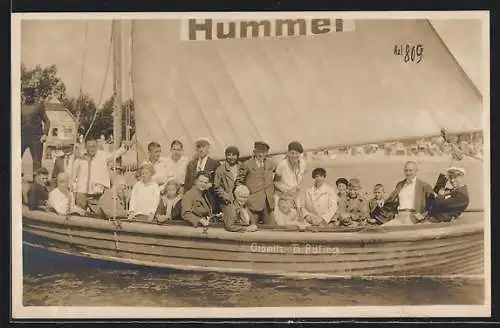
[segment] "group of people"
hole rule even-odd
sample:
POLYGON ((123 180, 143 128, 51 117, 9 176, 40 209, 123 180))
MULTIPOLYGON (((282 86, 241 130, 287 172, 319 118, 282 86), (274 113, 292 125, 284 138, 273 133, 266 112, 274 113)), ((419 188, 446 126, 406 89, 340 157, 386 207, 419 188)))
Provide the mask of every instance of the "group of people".
POLYGON ((225 149, 225 159, 222 163, 210 157, 211 141, 202 137, 195 142, 196 158, 190 161, 183 154, 183 143, 175 139, 170 146, 171 156, 163 158, 161 145, 155 142, 148 144, 148 160, 141 164, 136 175, 137 180, 129 193, 123 175, 113 172, 109 164, 128 151, 130 144, 124 143, 116 152, 108 153, 98 148, 96 140, 86 140, 84 156, 73 156, 71 146, 63 149, 64 155, 56 160, 52 174, 42 167, 36 172, 35 182, 28 191, 26 201, 30 209, 48 209, 62 215, 72 214, 119 218, 165 224, 171 220, 185 220, 195 227, 209 225, 215 221, 222 221, 227 231, 250 232, 258 230, 258 225, 293 226, 303 228, 310 226, 347 226, 411 224, 433 222, 446 222, 454 220, 467 208, 469 201, 467 188, 463 180, 465 169, 453 167, 440 175, 434 188, 417 178, 418 167, 415 162, 407 162, 404 167, 405 178, 397 184, 394 190, 386 197, 383 184, 376 184, 373 189, 373 197, 362 191, 360 179, 356 178, 338 178, 334 187, 328 183, 326 170, 320 166, 312 169, 313 186, 302 191, 303 178, 308 170, 303 147, 299 141, 289 142, 287 155, 281 162, 275 163, 269 156, 270 146, 265 142, 259 141, 254 143, 253 157, 241 162, 238 147, 230 146, 225 149))

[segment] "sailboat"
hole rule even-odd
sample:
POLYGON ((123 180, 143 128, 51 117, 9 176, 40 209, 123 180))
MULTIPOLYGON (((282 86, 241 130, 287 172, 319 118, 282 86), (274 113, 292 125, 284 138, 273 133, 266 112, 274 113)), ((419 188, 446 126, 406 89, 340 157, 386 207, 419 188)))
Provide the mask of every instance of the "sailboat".
MULTIPOLYGON (((323 149, 336 145, 356 145, 437 135, 442 128, 452 132, 481 131, 482 93, 476 82, 463 68, 431 22, 425 19, 405 20, 337 20, 335 32, 318 35, 295 35, 277 38, 271 37, 260 32, 244 34, 251 37, 242 38, 228 26, 222 35, 215 28, 217 22, 197 21, 194 40, 184 38, 186 21, 173 20, 135 20, 130 22, 132 29, 131 50, 138 162, 144 160, 148 143, 153 140, 167 146, 173 139, 182 137, 187 152, 197 137, 208 136, 214 143, 211 156, 222 159, 226 145, 237 145, 243 155, 251 155, 253 141, 264 140, 271 144, 273 154, 283 154, 289 141, 299 139, 307 150, 323 149), (406 61, 404 52, 409 43, 410 52, 406 61)), ((25 244, 55 252, 107 261, 174 269, 309 278, 333 277, 484 276, 484 237, 485 215, 482 209, 465 212, 453 223, 426 224, 407 226, 332 229, 328 228, 288 229, 264 227, 253 233, 234 233, 217 226, 204 229, 178 224, 161 225, 73 216, 59 216, 52 213, 32 211, 25 207, 23 211, 23 240, 25 244)))

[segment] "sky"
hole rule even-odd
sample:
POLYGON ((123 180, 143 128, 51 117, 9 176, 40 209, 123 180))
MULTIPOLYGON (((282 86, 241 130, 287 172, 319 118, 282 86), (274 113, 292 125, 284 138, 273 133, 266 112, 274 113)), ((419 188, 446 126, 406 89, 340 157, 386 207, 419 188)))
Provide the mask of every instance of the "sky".
MULTIPOLYGON (((58 71, 58 75, 64 82, 69 96, 77 96, 81 85, 82 91, 88 94, 98 103, 104 81, 102 104, 113 94, 113 82, 112 51, 107 78, 105 73, 108 54, 110 49, 111 20, 95 20, 91 21, 77 20, 26 20, 22 22, 21 61, 29 70, 39 64, 43 66, 56 64, 58 71), (82 80, 82 65, 83 61, 85 66, 82 80), (87 29, 87 41, 85 41, 85 33, 87 29)), ((129 98, 124 93, 124 99, 129 98)))
MULTIPOLYGON (((55 64, 59 70, 58 75, 64 80, 69 97, 78 95, 81 81, 82 91, 88 94, 98 103, 105 75, 106 63, 110 44, 111 26, 111 20, 23 20, 22 25, 21 60, 27 68, 34 68, 38 63, 44 66, 55 64), (85 67, 83 78, 81 73, 84 51, 85 53, 85 67), (85 32, 87 28, 87 41, 85 41, 85 32)), ((480 38, 469 36, 479 34, 481 27, 479 21, 465 20, 432 20, 433 25, 448 46, 471 79, 481 91, 483 87, 481 83, 480 38)), ((102 102, 106 101, 112 94, 112 61, 105 81, 102 102)), ((130 94, 128 74, 124 74, 123 81, 123 89, 124 99, 128 99, 130 94)), ((124 50, 123 65, 125 71, 130 63, 130 55, 124 50)))

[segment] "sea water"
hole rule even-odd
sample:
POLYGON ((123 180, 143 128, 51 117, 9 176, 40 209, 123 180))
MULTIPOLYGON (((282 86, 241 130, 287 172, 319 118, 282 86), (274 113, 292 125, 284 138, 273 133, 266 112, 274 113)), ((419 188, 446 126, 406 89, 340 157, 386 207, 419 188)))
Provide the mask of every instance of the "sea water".
POLYGON ((484 282, 480 279, 439 279, 423 278, 365 279, 358 278, 342 279, 296 279, 250 275, 203 272, 191 272, 151 268, 85 259, 55 253, 40 249, 23 246, 23 306, 130 306, 173 307, 252 307, 275 306, 383 306, 406 305, 455 305, 459 304, 482 305, 484 300, 484 282))

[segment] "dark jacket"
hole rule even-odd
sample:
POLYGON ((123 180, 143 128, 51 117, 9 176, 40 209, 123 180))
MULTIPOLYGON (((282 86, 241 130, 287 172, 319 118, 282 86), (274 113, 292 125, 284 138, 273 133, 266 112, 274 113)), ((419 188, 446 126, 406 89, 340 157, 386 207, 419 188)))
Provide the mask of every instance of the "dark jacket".
POLYGON ((450 190, 447 190, 445 194, 430 198, 430 216, 436 220, 444 222, 448 222, 460 215, 467 208, 469 204, 469 200, 468 189, 466 185, 450 190))
POLYGON ((215 192, 219 199, 222 203, 229 204, 233 202, 234 198, 233 192, 235 185, 237 177, 238 179, 239 170, 242 164, 242 163, 236 164, 237 168, 237 174, 234 180, 229 167, 225 162, 217 168, 215 172, 214 183, 214 188, 215 192))
POLYGON ((164 203, 162 198, 160 200, 156 214, 157 215, 165 215, 171 219, 175 220, 182 219, 182 211, 181 209, 182 199, 178 198, 176 202, 171 209, 170 213, 167 213, 167 208, 164 203))
POLYGON ((214 215, 211 203, 207 194, 209 192, 204 190, 203 194, 196 186, 188 190, 183 196, 181 205, 182 211, 182 218, 187 221, 191 223, 195 227, 199 225, 199 220, 204 217, 211 216, 213 213, 214 215))
MULTIPOLYGON (((194 184, 196 178, 197 170, 198 159, 194 159, 189 162, 186 169, 186 174, 184 184, 184 191, 186 192, 191 189, 194 184)), ((212 158, 208 157, 203 171, 210 173, 210 183, 211 181, 213 184, 215 172, 220 163, 212 158)))
MULTIPOLYGON (((428 183, 424 182, 417 178, 415 184, 415 197, 414 201, 415 211, 419 213, 423 213, 428 210, 429 206, 428 200, 433 191, 431 186, 428 183)), ((404 185, 407 180, 403 180, 398 182, 394 190, 387 198, 385 202, 387 203, 391 203, 395 209, 399 204, 399 194, 404 185)))
POLYGON ((48 191, 45 187, 40 185, 36 183, 32 184, 27 193, 27 204, 31 211, 32 210, 36 210, 40 208, 41 206, 45 206, 47 202, 48 198, 48 191))
POLYGON ((381 208, 378 204, 377 200, 375 198, 371 198, 373 199, 370 199, 368 204, 370 216, 372 216, 374 212, 377 208, 377 207, 381 208))
POLYGON ((275 190, 274 181, 274 177, 276 169, 276 165, 272 160, 266 159, 263 168, 258 168, 255 158, 251 158, 243 163, 240 168, 237 180, 235 185, 243 184, 247 186, 250 192, 250 195, 248 199, 248 205, 251 210, 256 211, 261 211, 265 209, 266 199, 271 211, 274 210, 274 196, 275 190))

